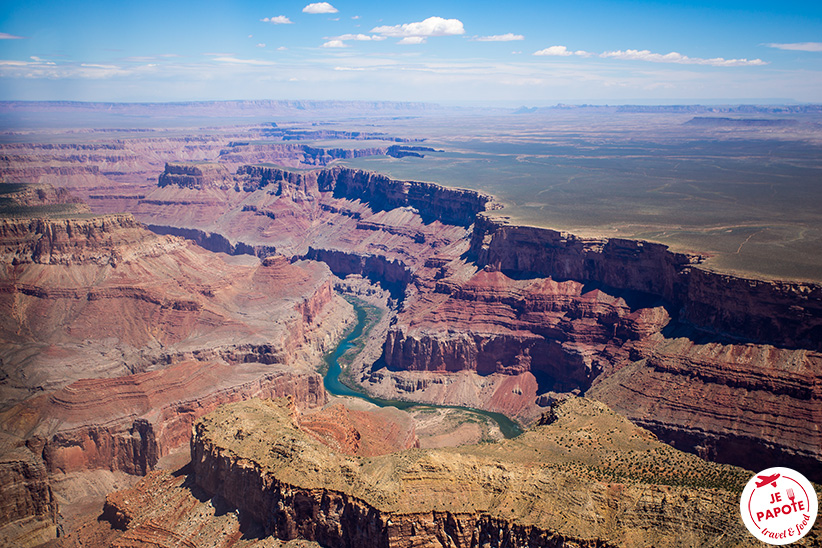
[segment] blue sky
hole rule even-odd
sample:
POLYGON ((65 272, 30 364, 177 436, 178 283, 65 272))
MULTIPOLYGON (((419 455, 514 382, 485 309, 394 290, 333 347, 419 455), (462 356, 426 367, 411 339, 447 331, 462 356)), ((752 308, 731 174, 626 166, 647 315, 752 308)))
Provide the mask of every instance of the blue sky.
POLYGON ((542 1, 503 3, 498 1, 328 2, 211 2, 147 1, 132 3, 90 0, 69 2, 4 2, 0 15, 0 99, 123 101, 168 101, 242 99, 321 99, 427 101, 449 103, 554 104, 558 102, 695 102, 726 99, 751 101, 777 99, 822 103, 822 2, 686 2, 542 1))

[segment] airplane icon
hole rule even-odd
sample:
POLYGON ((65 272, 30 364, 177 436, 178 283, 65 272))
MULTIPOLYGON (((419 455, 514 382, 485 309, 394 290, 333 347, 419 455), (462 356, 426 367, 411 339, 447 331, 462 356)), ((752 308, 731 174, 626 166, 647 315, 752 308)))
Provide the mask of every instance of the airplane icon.
POLYGON ((756 487, 759 488, 764 486, 768 484, 772 484, 776 488, 776 482, 777 478, 781 475, 778 473, 777 474, 771 475, 761 476, 757 476, 758 480, 756 483, 756 487))

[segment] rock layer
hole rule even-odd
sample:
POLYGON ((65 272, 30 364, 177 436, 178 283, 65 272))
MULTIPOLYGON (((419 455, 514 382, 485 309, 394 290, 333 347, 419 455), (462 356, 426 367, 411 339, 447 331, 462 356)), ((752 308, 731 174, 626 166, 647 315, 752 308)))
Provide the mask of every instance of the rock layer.
POLYGON ((0 411, 0 474, 7 477, 2 494, 8 505, 0 516, 0 541, 24 546, 40 544, 56 535, 56 503, 50 488, 50 477, 99 469, 137 474, 147 474, 164 455, 188 442, 193 421, 220 404, 255 397, 294 396, 302 406, 314 407, 326 402, 320 377, 310 369, 339 337, 352 317, 351 306, 334 293, 331 271, 321 263, 289 260, 282 257, 227 261, 180 238, 153 234, 128 215, 93 216, 72 214, 54 217, 36 216, 38 205, 21 204, 22 212, 36 215, 0 219, 0 310, 4 311, 0 327, 3 405, 0 411))
POLYGON ((695 266, 699 258, 669 251, 667 246, 647 242, 617 239, 582 239, 569 234, 546 229, 512 226, 480 216, 474 230, 471 251, 480 266, 488 265, 498 270, 595 283, 619 290, 637 291, 664 299, 676 312, 675 317, 708 332, 750 341, 794 348, 822 349, 822 287, 816 284, 753 280, 708 271, 695 266))

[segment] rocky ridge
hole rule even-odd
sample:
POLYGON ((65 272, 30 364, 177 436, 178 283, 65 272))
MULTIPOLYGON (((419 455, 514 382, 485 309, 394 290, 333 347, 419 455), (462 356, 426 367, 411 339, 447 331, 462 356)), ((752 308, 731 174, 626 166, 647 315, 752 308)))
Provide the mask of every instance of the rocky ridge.
POLYGON ((574 398, 555 409, 557 420, 551 425, 537 427, 518 438, 496 444, 437 450, 413 450, 380 457, 358 458, 332 452, 299 430, 289 401, 249 401, 220 408, 197 423, 192 441, 192 473, 198 486, 221 497, 260 524, 267 533, 282 539, 305 538, 329 546, 501 546, 513 544, 535 546, 643 546, 650 542, 657 546, 703 545, 712 542, 719 546, 754 545, 736 516, 738 485, 747 480, 747 471, 715 465, 671 449, 595 402, 574 398))

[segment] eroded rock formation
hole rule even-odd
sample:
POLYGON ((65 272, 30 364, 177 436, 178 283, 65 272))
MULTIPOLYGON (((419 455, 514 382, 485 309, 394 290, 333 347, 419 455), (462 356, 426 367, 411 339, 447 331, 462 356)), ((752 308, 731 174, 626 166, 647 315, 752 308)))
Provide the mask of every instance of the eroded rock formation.
POLYGON ((657 546, 753 544, 735 514, 738 506, 736 484, 747 479, 746 471, 712 464, 671 449, 595 402, 573 399, 557 409, 557 421, 505 442, 444 450, 412 450, 382 457, 359 458, 335 453, 298 430, 288 401, 265 402, 256 400, 223 407, 197 423, 192 441, 192 471, 197 484, 210 494, 218 494, 279 539, 305 538, 329 547, 446 546, 637 546, 651 541, 657 546))

